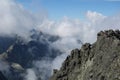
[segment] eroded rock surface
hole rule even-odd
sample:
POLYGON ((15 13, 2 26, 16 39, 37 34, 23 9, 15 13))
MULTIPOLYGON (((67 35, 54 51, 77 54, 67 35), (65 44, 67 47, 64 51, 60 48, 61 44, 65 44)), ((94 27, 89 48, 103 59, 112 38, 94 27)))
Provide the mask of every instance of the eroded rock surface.
POLYGON ((50 79, 51 80, 120 80, 120 31, 118 30, 112 31, 114 30, 109 30, 107 31, 102 31, 97 34, 97 41, 93 44, 91 44, 87 43, 82 46, 81 49, 75 49, 71 51, 71 53, 66 59, 63 63, 61 68, 59 69, 61 70, 54 70, 54 74, 53 75, 50 79))

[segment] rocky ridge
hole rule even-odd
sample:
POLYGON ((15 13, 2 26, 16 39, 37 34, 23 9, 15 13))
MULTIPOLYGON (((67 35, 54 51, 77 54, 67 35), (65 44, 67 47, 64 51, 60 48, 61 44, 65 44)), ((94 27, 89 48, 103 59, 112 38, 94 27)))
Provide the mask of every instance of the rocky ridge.
POLYGON ((112 31, 114 30, 109 30, 105 31, 102 31, 97 34, 97 41, 93 44, 86 43, 80 48, 82 49, 75 49, 71 51, 71 53, 66 59, 63 63, 61 68, 58 70, 55 69, 53 75, 50 79, 51 80, 120 80, 120 31, 118 30, 112 31))

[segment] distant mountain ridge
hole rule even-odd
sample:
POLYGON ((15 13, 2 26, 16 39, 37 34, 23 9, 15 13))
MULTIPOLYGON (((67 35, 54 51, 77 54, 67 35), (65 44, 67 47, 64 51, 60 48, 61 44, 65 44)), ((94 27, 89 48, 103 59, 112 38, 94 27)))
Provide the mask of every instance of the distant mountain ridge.
POLYGON ((87 43, 82 46, 81 49, 75 49, 71 51, 71 53, 66 59, 63 63, 61 68, 58 70, 55 69, 54 72, 53 76, 49 79, 52 80, 120 80, 120 31, 118 30, 114 31, 112 30, 108 30, 106 31, 102 31, 97 34, 97 41, 93 44, 91 44, 87 43))
POLYGON ((15 42, 15 38, 8 36, 0 36, 0 54, 6 51, 9 47, 11 45, 15 42))
POLYGON ((61 51, 56 48, 56 49, 51 47, 50 44, 54 42, 60 38, 57 36, 46 34, 42 32, 35 30, 31 30, 29 37, 30 39, 27 41, 25 41, 23 37, 17 35, 10 37, 12 36, 0 36, 0 60, 6 62, 6 64, 10 66, 10 71, 12 71, 8 74, 7 75, 5 74, 9 80, 23 80, 23 76, 21 76, 21 74, 25 74, 25 70, 29 68, 32 68, 33 66, 33 61, 38 61, 43 59, 44 58, 50 58, 48 59, 52 60, 57 56, 61 54, 61 51))

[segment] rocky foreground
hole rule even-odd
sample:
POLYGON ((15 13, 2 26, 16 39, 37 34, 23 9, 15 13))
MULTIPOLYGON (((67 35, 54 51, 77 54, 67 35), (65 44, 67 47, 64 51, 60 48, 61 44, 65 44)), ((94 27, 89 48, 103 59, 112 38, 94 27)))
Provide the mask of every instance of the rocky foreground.
POLYGON ((66 59, 62 65, 63 66, 59 69, 61 70, 54 70, 54 74, 53 75, 50 79, 51 80, 120 80, 120 32, 119 30, 113 31, 114 30, 109 30, 107 31, 102 31, 97 34, 97 41, 93 44, 91 44, 87 43, 82 46, 81 49, 76 49, 71 51, 71 53, 66 59))

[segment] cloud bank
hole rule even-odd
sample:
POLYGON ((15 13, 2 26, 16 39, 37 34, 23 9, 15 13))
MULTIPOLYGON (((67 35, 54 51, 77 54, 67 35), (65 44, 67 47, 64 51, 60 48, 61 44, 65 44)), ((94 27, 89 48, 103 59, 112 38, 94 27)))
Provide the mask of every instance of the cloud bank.
POLYGON ((38 19, 37 17, 39 16, 34 15, 29 11, 25 9, 24 8, 21 4, 18 3, 14 0, 1 0, 0 5, 1 6, 0 9, 0 34, 15 34, 15 33, 20 35, 24 35, 28 34, 29 30, 30 30, 36 26, 37 25, 37 21, 40 21, 41 23, 41 19, 40 15, 38 19))
MULTIPOLYGON (((1 0, 0 6, 0 13, 0 31, 1 35, 2 33, 9 34, 14 33, 18 34, 23 35, 27 33, 32 29, 37 29, 47 33, 57 35, 63 38, 60 40, 58 40, 62 42, 60 43, 64 45, 72 42, 77 43, 78 40, 80 40, 84 43, 85 42, 94 42, 95 40, 95 36, 98 31, 105 29, 119 29, 120 27, 119 28, 120 23, 119 22, 120 16, 119 14, 114 16, 104 16, 103 14, 93 11, 86 11, 86 15, 85 13, 86 19, 83 21, 82 21, 79 19, 71 19, 68 17, 63 17, 63 19, 58 21, 49 20, 47 17, 43 17, 42 18, 43 14, 42 12, 40 17, 40 13, 39 16, 38 16, 34 14, 30 11, 26 10, 20 3, 18 3, 14 0, 1 0), (68 41, 67 43, 63 41, 68 41)), ((47 16, 46 14, 43 16, 47 16)))
MULTIPOLYGON (((100 30, 111 29, 120 29, 120 14, 111 16, 104 16, 103 14, 93 11, 88 10, 85 15, 86 17, 87 18, 83 21, 79 19, 72 19, 68 17, 62 17, 64 18, 58 21, 50 20, 46 17, 42 17, 43 15, 43 13, 41 16, 39 15, 34 14, 30 11, 26 10, 20 3, 18 3, 14 0, 1 0, 0 5, 0 35, 7 34, 18 34, 18 35, 26 37, 26 35, 29 35, 29 31, 32 29, 36 29, 48 34, 57 35, 61 38, 60 39, 51 44, 51 47, 60 49, 63 53, 61 56, 58 56, 52 61, 47 60, 37 61, 34 63, 34 67, 40 69, 38 70, 39 72, 44 69, 45 69, 42 75, 42 80, 44 80, 46 75, 51 74, 52 69, 54 68, 59 69, 59 66, 60 68, 62 62, 71 50, 75 48, 80 48, 81 44, 88 42, 93 43, 96 39, 96 33, 100 31, 100 30), (48 73, 49 71, 50 73, 48 73), (45 64, 46 63, 48 64, 45 64), (39 65, 36 65, 37 64, 39 65), (46 65, 43 65, 44 64, 46 65)), ((27 72, 26 80, 36 80, 37 75, 35 69, 28 69, 27 72)), ((48 16, 46 15, 44 15, 44 16, 48 16)), ((1 67, 1 63, 0 65, 1 67)))

